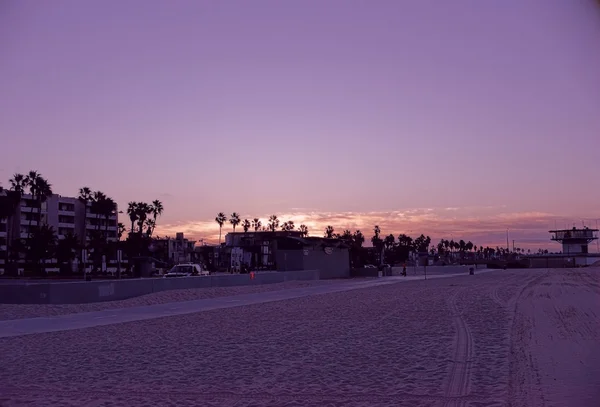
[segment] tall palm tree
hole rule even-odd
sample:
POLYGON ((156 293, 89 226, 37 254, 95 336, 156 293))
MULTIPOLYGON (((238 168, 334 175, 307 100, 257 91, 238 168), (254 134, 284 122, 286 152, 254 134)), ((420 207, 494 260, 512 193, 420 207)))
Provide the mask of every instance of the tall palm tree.
MULTIPOLYGON (((27 185, 29 189, 32 204, 29 218, 28 233, 28 248, 27 257, 31 265, 37 268, 40 264, 36 265, 36 259, 37 253, 35 251, 34 244, 39 243, 40 236, 36 236, 37 242, 33 242, 32 240, 34 233, 41 230, 42 222, 42 205, 48 198, 52 196, 52 190, 51 185, 46 179, 42 177, 40 173, 32 170, 27 174, 26 179, 27 185), (32 223, 36 212, 37 212, 36 223, 35 227, 32 227, 32 223)), ((51 233, 44 229, 44 233, 51 233)))
POLYGON ((307 237, 308 235, 308 227, 306 225, 302 224, 301 224, 299 228, 300 232, 301 232, 303 237, 307 237))
POLYGON ((276 215, 271 215, 269 218, 269 220, 268 227, 270 231, 275 232, 279 225, 279 220, 276 215))
POLYGON ((215 219, 219 226, 219 246, 221 243, 221 238, 222 228, 224 224, 227 220, 226 216, 223 212, 219 212, 215 219))
POLYGON ((164 208, 162 202, 158 200, 154 200, 152 203, 153 225, 154 224, 152 231, 153 232, 155 227, 156 227, 157 218, 161 216, 164 210, 164 208))
POLYGON ((249 231, 251 224, 249 220, 248 219, 244 219, 243 223, 242 221, 242 226, 245 233, 247 233, 249 231))
POLYGON ((229 222, 230 222, 233 227, 233 231, 235 234, 235 230, 237 226, 238 225, 239 225, 241 221, 239 214, 235 212, 233 212, 230 216, 229 222))
POLYGON ((255 231, 259 231, 261 228, 262 224, 259 218, 254 218, 252 222, 252 227, 253 227, 255 231))
POLYGON ((135 223, 137 220, 137 207, 138 203, 133 201, 128 203, 127 213, 129 217, 131 224, 131 233, 133 234, 135 230, 135 223))
POLYGON ((105 223, 105 237, 108 242, 108 229, 111 216, 115 215, 117 210, 117 204, 113 199, 109 197, 105 197, 102 203, 101 208, 101 212, 104 217, 105 223))
POLYGON ((137 213, 139 233, 142 234, 144 230, 144 226, 147 226, 146 221, 151 214, 152 216, 153 210, 152 206, 147 203, 143 202, 139 202, 137 206, 137 213))

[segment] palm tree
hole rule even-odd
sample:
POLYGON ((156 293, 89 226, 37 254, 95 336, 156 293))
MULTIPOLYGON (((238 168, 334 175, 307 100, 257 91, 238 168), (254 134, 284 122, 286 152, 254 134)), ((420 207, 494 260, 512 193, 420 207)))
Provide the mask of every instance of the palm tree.
POLYGON ((303 225, 300 225, 299 229, 302 234, 303 237, 307 237, 308 235, 308 227, 306 225, 302 224, 303 225))
POLYGON ((227 220, 226 216, 223 212, 219 212, 215 219, 219 226, 219 246, 221 243, 221 236, 222 228, 224 224, 227 220))
POLYGON ((136 206, 136 215, 138 227, 138 233, 141 235, 146 225, 146 221, 153 212, 152 206, 146 203, 142 202, 138 202, 136 206))
POLYGON ((333 238, 334 234, 334 228, 331 226, 327 226, 325 230, 325 234, 324 237, 327 238, 333 238))
POLYGON ((155 225, 156 227, 157 218, 161 216, 164 210, 164 208, 162 202, 158 200, 154 200, 152 203, 152 207, 153 223, 154 224, 153 228, 151 232, 155 231, 154 230, 155 225))
POLYGON ((269 219, 269 221, 268 228, 273 232, 275 232, 279 225, 279 220, 276 215, 271 215, 269 219))
POLYGON ((295 229, 295 226, 293 221, 286 221, 288 222, 284 222, 284 223, 282 226, 282 230, 285 231, 291 231, 295 229))
POLYGON ((32 223, 34 219, 34 208, 36 208, 38 213, 36 229, 40 227, 42 219, 41 218, 41 203, 46 201, 46 199, 52 195, 52 191, 51 186, 48 181, 41 176, 37 171, 32 170, 28 174, 25 179, 26 184, 29 189, 29 192, 31 196, 32 207, 32 211, 29 217, 28 234, 28 238, 31 238, 32 228, 32 223))
POLYGON ((259 218, 254 218, 252 222, 252 227, 253 227, 255 231, 259 231, 261 228, 262 224, 259 218))
POLYGON ((242 226, 245 234, 246 233, 249 231, 251 224, 249 220, 248 219, 244 219, 244 221, 242 222, 242 226))
POLYGON ((233 212, 230 216, 229 222, 230 222, 233 227, 233 231, 235 234, 235 229, 240 223, 241 222, 239 214, 235 212, 233 212))
POLYGON ((137 220, 137 207, 138 203, 133 201, 128 203, 127 213, 131 222, 131 233, 134 233, 135 223, 137 220))

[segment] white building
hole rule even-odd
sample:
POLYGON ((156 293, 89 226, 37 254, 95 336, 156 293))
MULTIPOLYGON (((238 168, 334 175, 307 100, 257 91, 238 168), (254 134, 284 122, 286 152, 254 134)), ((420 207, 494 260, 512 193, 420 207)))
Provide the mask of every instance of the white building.
POLYGON ((83 244, 84 237, 89 242, 90 234, 94 231, 106 233, 108 241, 118 241, 118 210, 108 217, 93 213, 90 203, 86 204, 77 198, 71 197, 65 197, 55 194, 42 203, 41 208, 37 208, 30 195, 24 194, 21 198, 21 202, 13 216, 8 221, 4 220, 0 223, 0 274, 4 272, 4 265, 6 256, 8 233, 10 229, 11 240, 21 238, 25 240, 38 224, 46 224, 52 227, 56 233, 58 239, 62 239, 70 233, 77 236, 83 244))

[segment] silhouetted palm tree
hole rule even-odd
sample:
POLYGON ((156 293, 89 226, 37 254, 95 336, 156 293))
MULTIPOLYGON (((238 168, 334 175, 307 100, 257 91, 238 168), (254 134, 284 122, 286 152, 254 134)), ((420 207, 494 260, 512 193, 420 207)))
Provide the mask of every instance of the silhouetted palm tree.
POLYGON ((242 226, 245 233, 247 233, 249 231, 251 224, 249 220, 248 219, 244 219, 242 223, 242 226))
POLYGON ((219 246, 221 243, 221 236, 222 228, 224 224, 227 220, 225 213, 219 212, 215 219, 219 226, 219 246))
POLYGON ((273 232, 275 232, 279 225, 279 220, 276 215, 271 215, 269 219, 268 228, 273 232))
POLYGON ((284 222, 284 223, 282 226, 282 230, 285 231, 291 231, 295 229, 295 226, 293 221, 286 221, 288 222, 284 222))
POLYGON ((235 230, 237 226, 238 225, 239 225, 241 221, 239 214, 235 212, 233 212, 230 216, 229 222, 230 222, 233 227, 233 231, 235 234, 235 230))
POLYGON ((307 237, 308 235, 308 227, 306 225, 302 224, 303 225, 300 225, 299 229, 302 234, 303 237, 307 237))
POLYGON ((52 191, 51 184, 36 171, 31 170, 26 177, 26 183, 30 193, 32 204, 32 211, 29 217, 28 234, 28 238, 31 238, 33 216, 35 207, 38 215, 36 219, 37 224, 35 229, 39 229, 42 221, 41 210, 41 204, 47 200, 48 198, 52 196, 52 191))
POLYGON ((261 228, 262 224, 259 218, 254 218, 252 222, 252 227, 253 227, 255 231, 259 231, 261 228))
POLYGON ((151 235, 153 233, 154 229, 156 226, 157 220, 162 214, 164 210, 164 208, 162 202, 158 200, 154 200, 151 205, 152 207, 153 223, 153 227, 151 231, 151 235))

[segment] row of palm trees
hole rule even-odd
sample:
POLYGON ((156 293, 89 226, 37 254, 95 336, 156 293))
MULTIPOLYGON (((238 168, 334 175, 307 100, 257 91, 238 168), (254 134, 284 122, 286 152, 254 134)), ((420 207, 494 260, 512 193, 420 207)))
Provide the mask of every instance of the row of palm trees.
POLYGON ((109 231, 111 217, 117 215, 117 204, 112 198, 100 191, 94 191, 88 187, 79 188, 78 200, 85 205, 86 217, 80 236, 76 233, 70 232, 58 239, 57 232, 42 219, 42 205, 53 195, 52 184, 37 171, 30 171, 26 174, 15 173, 9 181, 9 188, 0 187, 0 220, 6 220, 7 238, 0 243, 6 245, 5 258, 5 267, 14 272, 22 264, 27 268, 40 274, 46 274, 43 265, 45 260, 55 258, 61 264, 74 261, 81 249, 86 249, 95 268, 99 265, 103 256, 113 257, 117 249, 124 248, 131 254, 136 255, 143 251, 143 246, 148 246, 158 218, 163 212, 163 204, 157 200, 149 204, 141 202, 131 202, 127 210, 133 226, 127 240, 137 237, 135 245, 120 241, 126 230, 125 225, 118 222, 116 236, 109 231), (20 228, 21 219, 17 223, 15 217, 24 200, 31 209, 25 213, 28 224, 27 237, 23 239, 20 228), (89 231, 86 224, 89 214, 92 221, 93 229, 89 231), (134 222, 139 226, 134 229, 134 222), (138 237, 143 234, 144 239, 138 237))
MULTIPOLYGON (((245 233, 249 232, 252 228, 255 231, 270 231, 275 232, 280 227, 282 231, 292 231, 297 229, 293 221, 289 220, 281 223, 277 215, 272 215, 270 216, 266 225, 263 224, 260 218, 255 218, 251 220, 247 219, 241 220, 240 216, 237 212, 233 212, 228 219, 226 215, 222 212, 219 212, 214 221, 219 225, 219 246, 221 243, 222 229, 228 220, 232 227, 234 233, 237 227, 240 223, 245 233)), ((302 223, 297 230, 301 231, 303 236, 308 236, 308 227, 302 223)))
MULTIPOLYGON (((478 246, 471 242, 462 240, 456 241, 443 239, 435 246, 431 248, 431 237, 422 234, 414 239, 405 234, 401 234, 396 237, 392 234, 382 237, 381 228, 377 225, 373 227, 372 246, 379 250, 383 249, 386 252, 401 252, 400 257, 407 256, 409 252, 424 253, 441 257, 457 257, 464 258, 468 252, 483 258, 491 258, 495 256, 505 256, 511 253, 526 254, 525 250, 516 247, 512 252, 506 248, 498 247, 494 248, 478 246)), ((265 227, 259 218, 241 220, 240 214, 233 212, 229 218, 221 211, 214 220, 219 226, 219 245, 221 241, 221 230, 228 220, 235 232, 237 226, 241 224, 245 233, 252 229, 256 231, 274 231, 279 228, 283 231, 289 231, 296 230, 295 225, 291 220, 281 223, 276 215, 270 216, 265 227)), ((363 233, 359 230, 352 232, 347 229, 340 233, 336 233, 333 226, 329 225, 324 230, 324 237, 341 239, 347 241, 351 248, 361 248, 365 240, 363 233)), ((301 225, 298 229, 304 236, 308 236, 308 229, 306 225, 301 225)))

